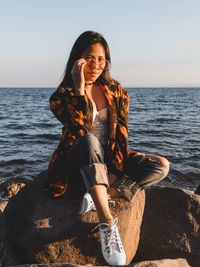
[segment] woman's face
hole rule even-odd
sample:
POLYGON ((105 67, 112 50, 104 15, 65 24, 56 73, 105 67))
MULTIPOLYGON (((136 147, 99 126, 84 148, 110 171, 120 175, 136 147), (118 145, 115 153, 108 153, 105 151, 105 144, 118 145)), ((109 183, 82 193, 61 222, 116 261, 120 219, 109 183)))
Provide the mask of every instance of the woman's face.
POLYGON ((107 62, 105 56, 105 52, 104 47, 99 43, 97 43, 92 45, 82 53, 81 57, 85 59, 86 60, 86 64, 84 68, 84 74, 85 80, 87 83, 91 83, 95 82, 100 75, 101 75, 107 64, 107 62))

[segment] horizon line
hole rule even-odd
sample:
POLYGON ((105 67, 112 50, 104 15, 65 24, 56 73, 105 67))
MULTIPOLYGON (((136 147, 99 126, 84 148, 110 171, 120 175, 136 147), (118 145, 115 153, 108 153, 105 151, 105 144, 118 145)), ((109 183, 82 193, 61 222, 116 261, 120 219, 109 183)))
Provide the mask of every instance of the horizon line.
MULTIPOLYGON (((27 88, 28 89, 51 89, 55 88, 54 89, 58 87, 59 86, 41 86, 43 87, 37 86, 14 86, 16 87, 12 86, 0 86, 0 89, 21 89, 19 88, 23 89, 27 88)), ((125 88, 200 88, 200 84, 199 86, 193 86, 195 85, 191 86, 173 86, 169 85, 171 86, 122 86, 125 88)))

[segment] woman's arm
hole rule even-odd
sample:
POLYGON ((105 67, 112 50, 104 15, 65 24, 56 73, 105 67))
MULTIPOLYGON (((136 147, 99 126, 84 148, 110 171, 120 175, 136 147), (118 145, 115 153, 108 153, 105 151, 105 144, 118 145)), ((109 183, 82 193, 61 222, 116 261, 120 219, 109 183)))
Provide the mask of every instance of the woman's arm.
POLYGON ((119 93, 118 112, 118 120, 116 132, 116 146, 118 147, 118 151, 116 157, 118 158, 119 162, 122 162, 125 157, 127 156, 128 144, 128 122, 129 106, 129 102, 130 100, 128 94, 125 90, 124 88, 119 85, 119 93))
POLYGON ((130 100, 129 96, 127 92, 124 88, 120 86, 119 106, 118 109, 119 109, 118 118, 118 122, 119 134, 126 143, 128 140, 128 120, 129 110, 130 100))
POLYGON ((115 95, 116 99, 117 107, 117 118, 116 125, 117 123, 115 141, 114 145, 112 145, 111 150, 111 161, 109 161, 109 172, 113 174, 120 175, 122 175, 121 174, 123 170, 123 162, 126 157, 127 157, 128 141, 128 124, 129 102, 129 97, 127 93, 124 88, 119 85, 118 86, 117 91, 115 95))
POLYGON ((91 126, 91 115, 89 99, 88 99, 87 95, 76 95, 74 94, 72 89, 70 88, 58 87, 58 89, 54 92, 50 98, 50 108, 53 113, 58 120, 66 127, 70 130, 74 132, 79 131, 81 130, 88 131, 91 126))

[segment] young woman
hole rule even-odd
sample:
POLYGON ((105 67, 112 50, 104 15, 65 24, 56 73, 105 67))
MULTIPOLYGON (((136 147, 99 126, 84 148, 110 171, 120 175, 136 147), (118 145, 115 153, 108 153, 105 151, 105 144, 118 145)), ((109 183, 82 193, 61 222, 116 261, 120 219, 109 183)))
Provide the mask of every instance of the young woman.
POLYGON ((68 60, 64 77, 61 83, 50 99, 50 107, 55 116, 64 125, 61 140, 49 163, 47 187, 53 197, 59 197, 65 193, 66 189, 83 195, 83 200, 79 213, 84 213, 92 209, 96 209, 99 217, 99 228, 101 240, 102 254, 109 265, 124 265, 126 262, 126 257, 117 226, 117 218, 113 218, 109 207, 110 197, 124 197, 127 201, 132 201, 135 195, 139 190, 144 189, 158 182, 166 176, 169 170, 169 164, 168 160, 160 156, 152 155, 145 155, 136 151, 128 150, 128 132, 127 125, 128 121, 129 97, 127 93, 121 85, 111 77, 109 70, 111 62, 109 48, 107 43, 103 36, 96 32, 88 31, 80 35, 73 46, 68 60))

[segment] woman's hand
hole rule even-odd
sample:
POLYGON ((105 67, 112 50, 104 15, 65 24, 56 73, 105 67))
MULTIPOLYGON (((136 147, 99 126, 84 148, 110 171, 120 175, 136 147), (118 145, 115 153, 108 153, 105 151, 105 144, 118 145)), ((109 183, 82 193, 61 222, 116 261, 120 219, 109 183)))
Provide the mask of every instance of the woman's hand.
POLYGON ((84 58, 80 58, 82 59, 77 60, 74 64, 71 71, 72 78, 74 83, 75 89, 77 95, 83 95, 85 94, 84 90, 85 86, 84 67, 86 63, 85 59, 84 58))

